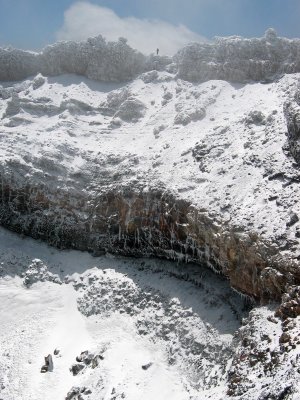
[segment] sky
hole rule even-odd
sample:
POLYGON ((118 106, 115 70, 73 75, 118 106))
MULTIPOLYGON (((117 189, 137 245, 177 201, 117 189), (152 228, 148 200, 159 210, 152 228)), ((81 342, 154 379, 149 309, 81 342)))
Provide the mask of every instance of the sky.
POLYGON ((115 40, 121 36, 126 37, 130 45, 146 53, 154 52, 158 46, 164 53, 173 53, 188 42, 211 40, 215 36, 238 35, 248 37, 261 37, 267 28, 271 27, 275 29, 280 36, 292 37, 300 37, 300 0, 85 0, 81 1, 67 0, 0 0, 0 46, 11 46, 24 49, 39 50, 45 46, 59 40, 83 40, 90 36, 101 34, 109 40, 115 40))

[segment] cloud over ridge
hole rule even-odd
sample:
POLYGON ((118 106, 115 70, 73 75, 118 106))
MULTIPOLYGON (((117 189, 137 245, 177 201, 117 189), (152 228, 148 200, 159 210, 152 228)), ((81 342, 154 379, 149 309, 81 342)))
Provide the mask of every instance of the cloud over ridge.
POLYGON ((108 40, 116 40, 120 37, 124 37, 128 40, 128 44, 133 47, 146 54, 154 52, 158 47, 161 54, 173 55, 178 50, 188 43, 198 41, 206 41, 206 39, 198 34, 193 32, 183 25, 176 26, 158 19, 140 19, 133 17, 120 18, 112 9, 103 7, 87 2, 78 1, 65 11, 64 24, 56 34, 57 40, 81 40, 101 34, 108 40))

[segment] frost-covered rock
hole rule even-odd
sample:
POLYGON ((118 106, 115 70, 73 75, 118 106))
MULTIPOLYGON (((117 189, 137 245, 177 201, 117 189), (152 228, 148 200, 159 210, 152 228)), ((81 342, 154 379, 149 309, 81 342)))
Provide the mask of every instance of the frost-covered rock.
POLYGON ((83 400, 87 398, 86 396, 92 393, 92 391, 86 387, 84 386, 81 387, 73 386, 69 392, 68 391, 66 398, 65 396, 65 400, 83 400))
POLYGON ((0 89, 0 98, 4 99, 5 100, 10 98, 15 91, 14 88, 10 87, 8 88, 4 88, 1 84, 0 89))
POLYGON ((58 275, 56 274, 51 273, 48 269, 48 268, 42 261, 38 259, 34 259, 27 269, 24 274, 24 278, 23 282, 26 287, 29 287, 35 283, 38 282, 43 281, 41 282, 48 281, 53 282, 61 285, 61 281, 58 275))
POLYGON ((237 36, 225 38, 216 38, 214 42, 210 43, 193 43, 182 49, 175 55, 175 59, 178 65, 178 76, 189 81, 206 81, 212 79, 222 79, 234 82, 245 82, 251 80, 257 81, 270 79, 279 74, 296 72, 300 71, 300 58, 299 54, 300 46, 300 40, 296 39, 292 40, 278 37, 273 29, 267 31, 264 37, 260 38, 247 39, 237 36))
MULTIPOLYGON (((128 46, 126 39, 122 38, 115 42, 108 42, 101 36, 88 39, 82 42, 59 42, 44 49, 39 53, 7 48, 0 49, 0 81, 19 80, 40 73, 46 76, 53 76, 68 73, 82 75, 95 80, 109 82, 123 82, 133 79, 142 73, 150 71, 165 71, 172 74, 177 72, 180 78, 190 81, 206 81, 212 79, 223 79, 235 82, 256 81, 272 79, 283 73, 292 73, 300 71, 300 41, 296 39, 279 38, 273 29, 269 29, 263 38, 246 39, 241 37, 216 38, 213 43, 193 43, 183 48, 172 58, 165 56, 145 56, 128 46)), ((140 77, 147 81, 155 79, 155 73, 140 77)))
POLYGON ((8 48, 0 48, 0 81, 14 81, 23 79, 30 76, 35 75, 39 72, 41 72, 41 66, 38 53, 35 53, 16 49, 8 48))
POLYGON ((205 116, 205 110, 202 108, 198 108, 196 109, 184 110, 179 112, 175 117, 174 122, 176 124, 186 125, 193 121, 198 121, 204 118, 205 116))
POLYGON ((102 35, 82 42, 59 42, 43 49, 41 53, 34 53, 20 50, 10 49, 0 49, 0 80, 4 81, 11 80, 19 80, 38 73, 45 75, 52 76, 67 73, 72 73, 85 76, 100 81, 125 81, 133 78, 145 70, 146 57, 128 46, 125 40, 121 38, 116 42, 106 42, 102 35))
POLYGON ((263 113, 260 111, 255 110, 251 111, 245 119, 245 122, 250 125, 253 124, 257 125, 261 125, 265 124, 265 117, 263 113))
POLYGON ((107 97, 105 102, 103 102, 100 106, 101 112, 102 112, 106 115, 113 115, 117 112, 123 102, 124 103, 130 96, 131 98, 132 94, 128 87, 126 87, 119 90, 112 91, 107 94, 107 97))
POLYGON ((146 107, 145 107, 144 103, 137 99, 133 98, 129 98, 123 102, 119 108, 116 114, 116 117, 118 117, 127 122, 135 122, 144 116, 146 107))
POLYGON ((46 81, 45 77, 44 77, 40 74, 38 74, 33 81, 32 86, 34 90, 40 88, 46 81))
POLYGON ((123 38, 120 38, 118 42, 110 42, 106 43, 102 37, 93 39, 88 39, 87 43, 89 45, 88 49, 90 60, 86 72, 86 76, 89 78, 101 81, 115 81, 120 82, 129 80, 135 77, 145 69, 145 57, 140 53, 132 49, 123 38))
POLYGON ((166 103, 169 102, 173 97, 173 93, 170 91, 165 87, 164 88, 164 93, 162 97, 163 97, 162 105, 168 104, 166 103))
POLYGON ((67 110, 68 111, 73 114, 90 114, 94 111, 96 111, 96 109, 95 109, 88 104, 86 102, 71 98, 66 100, 62 101, 60 105, 60 108, 62 112, 67 110))
POLYGON ((105 115, 112 116, 115 118, 110 122, 114 126, 120 126, 122 121, 131 122, 135 122, 144 116, 146 109, 145 104, 140 100, 135 97, 134 93, 131 92, 128 87, 118 90, 110 92, 107 96, 106 101, 102 102, 100 106, 100 111, 105 115))
POLYGON ((280 320, 274 316, 274 306, 255 308, 250 314, 248 318, 243 321, 243 325, 239 330, 234 338, 233 345, 235 349, 235 355, 230 369, 228 375, 228 389, 227 393, 230 397, 265 400, 268 399, 297 399, 299 394, 298 384, 299 382, 299 370, 297 367, 299 356, 296 344, 299 340, 296 336, 297 328, 299 328, 298 321, 288 321, 282 325, 280 320))
POLYGON ((15 115, 19 113, 21 109, 19 96, 18 95, 17 93, 12 93, 12 97, 11 98, 7 103, 6 110, 3 116, 3 118, 10 117, 15 115))
POLYGON ((168 70, 168 67, 172 64, 172 60, 173 61, 171 57, 165 56, 155 55, 151 54, 151 55, 147 57, 146 62, 146 70, 149 71, 155 70, 158 71, 163 71, 168 70))
POLYGON ((148 72, 141 75, 140 78, 146 83, 148 83, 153 82, 157 80, 159 76, 158 72, 155 70, 148 72))

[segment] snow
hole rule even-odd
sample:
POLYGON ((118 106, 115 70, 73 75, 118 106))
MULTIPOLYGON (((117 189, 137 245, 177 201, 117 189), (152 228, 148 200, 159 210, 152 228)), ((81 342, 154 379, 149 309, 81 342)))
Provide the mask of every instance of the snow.
MULTIPOLYGON (((294 284, 299 266, 300 205, 298 196, 299 166, 295 163, 298 141, 291 147, 283 106, 295 101, 299 80, 297 50, 300 41, 279 38, 270 30, 264 38, 248 40, 236 37, 217 40, 215 44, 192 45, 178 53, 176 60, 160 57, 147 59, 127 47, 123 41, 107 44, 100 38, 81 43, 59 43, 38 54, 9 49, 0 51, 0 78, 6 81, 0 85, 0 126, 1 222, 20 232, 30 232, 36 239, 46 239, 51 234, 51 244, 60 245, 65 234, 72 238, 68 247, 86 248, 74 234, 87 233, 81 240, 101 242, 99 199, 111 191, 134 190, 147 194, 159 190, 191 205, 190 209, 205 215, 210 222, 209 230, 204 226, 205 234, 213 236, 218 255, 224 238, 226 252, 234 251, 226 241, 235 240, 244 251, 243 256, 250 263, 247 243, 262 254, 260 260, 267 261, 266 268, 252 271, 253 286, 262 281, 270 292, 281 280, 294 284), (283 45, 279 63, 271 62, 283 45), (43 59, 45 70, 36 67, 36 61, 43 59), (102 81, 96 82, 80 75, 63 74, 72 72, 102 81), (231 83, 218 79, 227 78, 240 83, 231 83), (7 82, 16 78, 26 80, 18 82, 7 82), (22 201, 24 192, 29 202, 22 201), (280 72, 292 72, 280 77, 280 72), (203 83, 191 83, 181 78, 203 83), (20 69, 13 69, 16 61, 20 69)), ((245 321, 244 300, 230 289, 227 281, 217 277, 200 265, 184 265, 153 259, 126 259, 109 254, 96 258, 84 252, 59 251, 42 243, 7 232, 0 228, 0 395, 3 400, 65 398, 72 387, 78 387, 82 397, 90 400, 127 398, 131 400, 172 398, 180 400, 225 399, 231 395, 250 400, 269 398, 293 389, 290 399, 297 400, 297 364, 299 357, 297 337, 300 317, 295 317, 290 331, 292 345, 280 343, 286 327, 275 315, 276 305, 256 306, 245 321), (95 369, 88 365, 75 377, 69 369, 84 350, 105 357, 95 369), (39 373, 45 357, 50 353, 54 356, 54 371, 44 374, 39 373), (53 353, 55 348, 61 350, 56 357, 53 353), (88 395, 82 387, 92 390, 88 395)), ((187 254, 177 254, 171 247, 163 254, 172 258, 188 259, 187 254)), ((130 198, 124 220, 127 228, 132 219, 130 198)), ((203 248, 209 266, 211 249, 205 241, 203 248)), ((195 223, 190 212, 182 228, 195 223)), ((237 277, 248 266, 237 263, 237 277)), ((119 221, 114 234, 121 237, 123 233, 119 221)), ((134 238, 139 245, 139 229, 134 238)), ((228 267, 225 259, 223 273, 228 267)), ((293 108, 285 107, 293 115, 293 108)))
POLYGON ((0 339, 1 347, 0 356, 1 398, 7 400, 64 398, 72 387, 88 387, 92 392, 87 399, 102 399, 122 398, 123 392, 127 399, 190 399, 193 394, 201 400, 201 387, 205 389, 205 397, 212 392, 224 393, 224 383, 223 368, 231 361, 227 358, 233 334, 240 324, 236 314, 242 316, 242 301, 230 291, 228 284, 205 269, 199 274, 199 267, 191 267, 191 273, 203 283, 199 287, 171 276, 169 272, 186 273, 187 269, 154 259, 142 262, 138 260, 117 258, 110 255, 96 259, 85 253, 73 251, 59 251, 27 238, 22 238, 1 228, 0 233, 0 304, 1 320, 0 339), (29 286, 23 285, 26 272, 36 258, 53 274, 59 274, 62 282, 38 281, 29 286), (86 367, 81 374, 73 376, 69 369, 75 362, 75 358, 84 350, 101 353, 104 357, 99 367, 93 369, 86 367), (194 348, 196 341, 211 346, 216 346, 224 351, 224 360, 220 355, 197 352, 194 348), (52 353, 55 370, 44 374, 40 373, 43 357, 52 353), (193 364, 198 361, 206 362, 206 382, 202 382, 202 371, 193 370, 193 364), (174 362, 170 362, 170 349, 174 345, 176 350, 174 362), (148 333, 139 333, 143 324, 148 327, 148 333), (178 330, 169 331, 175 320, 178 330), (137 295, 141 297, 140 303, 135 296, 132 305, 130 298, 137 295), (215 381, 208 379, 211 368, 215 381), (57 356, 53 355, 54 349, 60 349, 57 356), (94 308, 94 312, 88 312, 91 303, 94 308), (99 304, 93 296, 102 299, 99 304), (141 368, 152 362, 148 369, 141 368), (132 309, 126 312, 128 305, 132 309))

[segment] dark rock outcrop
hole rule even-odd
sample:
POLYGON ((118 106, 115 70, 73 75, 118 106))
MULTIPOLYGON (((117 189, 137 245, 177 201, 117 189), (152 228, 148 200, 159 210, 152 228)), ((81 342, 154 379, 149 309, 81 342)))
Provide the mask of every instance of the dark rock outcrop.
POLYGON ((70 370, 74 376, 77 375, 86 368, 89 367, 93 369, 97 367, 99 365, 100 361, 104 359, 103 355, 101 354, 95 354, 90 352, 86 350, 87 351, 82 351, 80 355, 76 357, 76 363, 71 366, 70 370))
POLYGON ((65 400, 83 400, 85 397, 85 395, 88 395, 92 393, 91 390, 83 386, 84 387, 79 387, 75 386, 71 388, 71 390, 67 393, 67 397, 66 395, 65 400))
POLYGON ((70 369, 70 370, 74 376, 78 375, 85 367, 85 365, 77 363, 78 364, 73 364, 71 368, 70 369))
POLYGON ((52 356, 50 353, 48 356, 44 357, 45 361, 45 363, 41 368, 41 373, 52 372, 53 370, 53 361, 52 356))
POLYGON ((296 100, 290 101, 285 104, 284 111, 287 122, 288 133, 288 137, 289 149, 291 154, 294 158, 296 162, 300 165, 300 108, 299 104, 296 100))
POLYGON ((283 295, 282 302, 279 308, 277 310, 275 315, 279 317, 284 321, 290 318, 297 318, 300 314, 300 287, 298 286, 292 286, 288 288, 287 292, 283 295))

